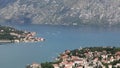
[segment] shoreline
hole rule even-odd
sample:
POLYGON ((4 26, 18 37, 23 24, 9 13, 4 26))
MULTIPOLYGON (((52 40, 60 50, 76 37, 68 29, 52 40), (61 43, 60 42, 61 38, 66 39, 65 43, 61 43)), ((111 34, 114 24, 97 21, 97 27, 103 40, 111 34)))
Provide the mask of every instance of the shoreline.
POLYGON ((105 47, 88 47, 80 48, 72 50, 66 50, 62 53, 60 53, 58 57, 57 57, 55 61, 52 62, 38 63, 29 64, 25 67, 28 68, 38 68, 36 67, 43 68, 116 68, 120 67, 120 46, 119 48, 117 47, 107 46, 105 47))
POLYGON ((26 42, 40 42, 45 41, 45 39, 41 37, 36 37, 36 32, 30 32, 26 31, 18 30, 12 27, 6 26, 1 26, 0 24, 0 43, 13 43, 26 42))

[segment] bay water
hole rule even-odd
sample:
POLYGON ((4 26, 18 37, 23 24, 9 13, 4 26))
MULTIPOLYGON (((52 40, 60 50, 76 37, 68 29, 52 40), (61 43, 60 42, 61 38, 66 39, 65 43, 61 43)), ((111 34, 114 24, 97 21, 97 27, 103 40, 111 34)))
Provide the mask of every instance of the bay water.
POLYGON ((26 65, 29 64, 36 62, 39 63, 48 61, 54 61, 54 60, 60 53, 65 51, 67 49, 72 50, 77 48, 86 47, 92 47, 97 46, 95 47, 106 46, 112 46, 119 47, 120 45, 120 28, 110 27, 90 27, 78 26, 80 27, 74 26, 59 26, 41 25, 23 25, 17 26, 19 25, 14 25, 11 27, 14 27, 20 30, 28 31, 32 32, 36 32, 38 34, 35 36, 45 38, 45 41, 43 42, 38 42, 20 43, 16 43, 6 44, 0 45, 0 68, 25 68, 26 65))

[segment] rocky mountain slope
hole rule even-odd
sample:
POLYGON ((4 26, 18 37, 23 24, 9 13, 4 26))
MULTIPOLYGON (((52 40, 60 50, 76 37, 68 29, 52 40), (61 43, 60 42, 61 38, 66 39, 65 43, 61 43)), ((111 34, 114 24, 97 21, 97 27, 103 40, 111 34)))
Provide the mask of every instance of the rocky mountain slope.
POLYGON ((13 0, 10 2, 11 0, 0 0, 0 6, 3 6, 1 7, 0 8, 0 22, 18 23, 31 24, 29 23, 36 24, 44 24, 65 25, 99 25, 116 25, 120 24, 120 0, 13 0), (3 5, 6 4, 8 5, 3 5), (5 1, 7 2, 4 2, 5 1))

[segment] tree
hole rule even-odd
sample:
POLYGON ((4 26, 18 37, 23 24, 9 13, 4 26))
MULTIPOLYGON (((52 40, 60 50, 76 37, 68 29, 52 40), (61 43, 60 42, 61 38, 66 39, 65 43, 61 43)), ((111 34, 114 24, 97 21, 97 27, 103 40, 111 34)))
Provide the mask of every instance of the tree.
POLYGON ((49 62, 44 62, 46 63, 41 63, 41 67, 44 68, 54 68, 52 64, 49 62))

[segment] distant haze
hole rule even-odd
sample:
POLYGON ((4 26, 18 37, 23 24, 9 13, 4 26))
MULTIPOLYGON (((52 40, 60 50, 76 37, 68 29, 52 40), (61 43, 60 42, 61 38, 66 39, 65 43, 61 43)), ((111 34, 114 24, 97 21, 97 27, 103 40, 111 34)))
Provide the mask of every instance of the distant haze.
POLYGON ((61 25, 103 25, 101 26, 108 25, 119 25, 120 23, 120 0, 0 0, 0 22, 3 23, 7 23, 7 22, 15 24, 17 23, 22 24, 44 24, 61 25))

